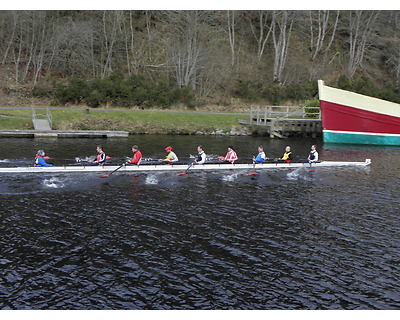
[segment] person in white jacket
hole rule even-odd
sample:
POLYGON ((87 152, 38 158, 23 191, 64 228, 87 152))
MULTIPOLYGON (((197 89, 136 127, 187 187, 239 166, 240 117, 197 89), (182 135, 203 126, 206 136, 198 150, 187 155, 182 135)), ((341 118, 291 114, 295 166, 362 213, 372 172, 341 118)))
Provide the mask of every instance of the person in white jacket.
POLYGON ((316 149, 316 145, 312 145, 311 148, 311 150, 307 159, 310 162, 308 163, 318 162, 319 159, 317 150, 316 149))
POLYGON ((206 155, 204 151, 202 146, 201 145, 197 147, 198 154, 194 161, 195 164, 204 164, 206 160, 206 155))

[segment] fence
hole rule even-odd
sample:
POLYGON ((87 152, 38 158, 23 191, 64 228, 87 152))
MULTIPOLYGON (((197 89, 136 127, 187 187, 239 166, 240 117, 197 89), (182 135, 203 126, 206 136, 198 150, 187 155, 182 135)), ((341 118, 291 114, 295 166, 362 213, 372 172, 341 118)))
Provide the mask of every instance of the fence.
POLYGON ((262 122, 266 123, 266 119, 280 118, 283 119, 310 119, 321 120, 321 114, 319 108, 315 108, 295 106, 251 106, 250 113, 250 123, 258 125, 262 125, 262 122))

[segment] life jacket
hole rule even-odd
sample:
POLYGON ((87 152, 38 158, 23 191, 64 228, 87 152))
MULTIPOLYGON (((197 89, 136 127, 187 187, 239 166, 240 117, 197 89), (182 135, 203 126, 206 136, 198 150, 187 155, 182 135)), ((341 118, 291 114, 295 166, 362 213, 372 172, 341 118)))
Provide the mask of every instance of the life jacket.
POLYGON ((175 153, 171 151, 167 156, 166 159, 167 160, 166 163, 172 165, 173 163, 172 159, 173 160, 178 158, 177 157, 175 153))
POLYGON ((261 163, 265 160, 265 156, 266 157, 264 152, 262 152, 264 151, 260 152, 257 156, 255 160, 257 163, 261 163))
POLYGON ((202 152, 198 154, 196 158, 197 162, 202 162, 203 158, 202 155, 205 155, 205 153, 203 150, 202 152))
POLYGON ((227 161, 231 163, 234 163, 235 160, 237 160, 237 155, 235 151, 233 150, 231 151, 229 151, 226 156, 225 159, 227 161))
POLYGON ((102 152, 98 154, 96 158, 96 161, 100 164, 102 164, 106 162, 106 157, 104 152, 102 152))
POLYGON ((39 160, 37 159, 42 158, 44 157, 40 156, 36 156, 35 159, 34 167, 35 167, 39 164, 39 160))
POLYGON ((290 163, 290 155, 293 153, 291 152, 285 152, 282 158, 283 161, 284 159, 286 163, 290 163))
POLYGON ((315 158, 315 153, 314 155, 315 151, 311 151, 309 155, 309 159, 312 160, 316 159, 315 158))

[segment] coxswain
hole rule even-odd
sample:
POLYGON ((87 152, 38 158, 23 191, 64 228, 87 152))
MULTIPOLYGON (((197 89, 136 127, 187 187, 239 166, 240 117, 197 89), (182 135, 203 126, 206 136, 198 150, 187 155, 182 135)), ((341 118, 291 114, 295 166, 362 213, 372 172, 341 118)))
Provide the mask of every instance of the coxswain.
POLYGON ((266 158, 263 147, 261 146, 259 146, 258 149, 258 153, 257 157, 254 157, 253 155, 253 162, 260 163, 262 163, 265 159, 266 158))
POLYGON ((168 164, 172 165, 175 162, 179 161, 179 160, 175 153, 172 150, 174 149, 170 146, 169 146, 164 150, 168 153, 165 159, 159 159, 159 161, 164 161, 168 164))
POLYGON ((38 150, 35 158, 35 162, 34 166, 37 167, 50 167, 54 165, 50 164, 49 164, 44 160, 45 156, 45 152, 42 150, 38 150))
POLYGON ((206 155, 204 151, 202 146, 201 145, 197 147, 198 154, 195 159, 194 162, 196 164, 204 164, 206 160, 206 155))
POLYGON ((228 151, 225 157, 220 157, 218 158, 222 161, 228 162, 233 164, 238 158, 233 146, 228 146, 227 151, 228 149, 228 151))
POLYGON ((96 157, 97 158, 93 161, 89 161, 93 166, 98 165, 104 165, 106 161, 107 158, 105 152, 103 150, 102 146, 97 146, 96 150, 98 154, 96 157))
POLYGON ((141 161, 142 157, 142 154, 137 145, 133 145, 135 146, 132 146, 133 158, 126 163, 131 164, 139 165, 141 161))
POLYGON ((279 160, 283 160, 287 163, 290 163, 291 160, 293 160, 293 158, 290 146, 288 146, 285 148, 285 152, 282 157, 282 158, 277 159, 279 160))
POLYGON ((311 150, 307 159, 309 163, 316 162, 318 162, 319 156, 318 158, 318 153, 316 149, 316 145, 312 145, 311 148, 311 150))

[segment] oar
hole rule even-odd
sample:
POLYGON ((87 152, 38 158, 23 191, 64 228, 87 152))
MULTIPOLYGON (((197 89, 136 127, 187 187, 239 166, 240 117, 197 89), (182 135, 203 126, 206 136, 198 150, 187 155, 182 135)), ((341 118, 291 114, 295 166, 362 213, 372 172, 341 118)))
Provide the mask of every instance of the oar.
POLYGON ((186 175, 188 171, 194 164, 194 162, 193 162, 190 164, 189 165, 185 171, 186 172, 182 172, 177 175, 186 175))
POLYGON ((249 175, 256 175, 257 173, 256 171, 255 173, 255 161, 253 158, 253 169, 254 171, 249 173, 251 174, 249 175))
POLYGON ((307 160, 305 161, 303 161, 303 166, 306 171, 305 164, 305 163, 309 163, 309 167, 308 172, 312 172, 316 171, 312 168, 312 162, 311 162, 307 160))
POLYGON ((123 164, 121 165, 110 173, 111 174, 106 175, 102 175, 101 178, 105 178, 109 177, 109 176, 117 171, 125 165, 126 164, 123 164))

